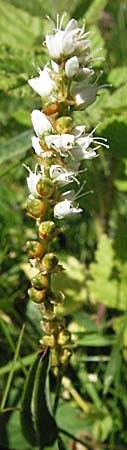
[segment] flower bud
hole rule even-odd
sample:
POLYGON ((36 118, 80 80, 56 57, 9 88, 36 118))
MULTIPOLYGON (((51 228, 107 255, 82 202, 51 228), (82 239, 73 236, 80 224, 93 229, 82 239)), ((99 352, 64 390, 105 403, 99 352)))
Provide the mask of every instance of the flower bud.
POLYGON ((55 320, 51 321, 53 320, 48 321, 44 320, 43 319, 40 323, 43 331, 46 333, 50 334, 54 334, 55 328, 56 330, 56 325, 55 320))
POLYGON ((51 115, 59 112, 60 109, 58 101, 54 102, 50 104, 47 104, 43 109, 45 114, 47 115, 51 115))
POLYGON ((51 301, 52 304, 57 305, 63 305, 63 304, 65 297, 64 293, 62 291, 58 291, 56 292, 52 292, 51 301))
POLYGON ((62 133, 64 134, 68 133, 67 134, 71 132, 72 126, 72 118, 68 116, 63 116, 56 119, 55 124, 55 126, 57 133, 62 134, 62 133))
POLYGON ((28 214, 36 218, 39 218, 40 216, 45 214, 46 208, 46 204, 42 201, 39 199, 28 199, 27 207, 28 209, 28 214))
POLYGON ((48 279, 49 278, 45 275, 39 274, 37 275, 33 278, 31 282, 32 286, 38 290, 42 290, 47 288, 49 284, 48 279))
POLYGON ((74 57, 69 58, 65 64, 65 71, 67 78, 71 79, 72 78, 79 72, 79 64, 77 56, 72 56, 74 57))
POLYGON ((71 351, 66 348, 62 351, 62 352, 59 358, 59 359, 62 365, 63 364, 64 366, 68 365, 69 360, 71 356, 71 351))
POLYGON ((51 198, 52 194, 53 194, 54 188, 52 181, 48 178, 44 178, 44 179, 41 178, 38 182, 36 186, 37 191, 39 194, 40 195, 47 198, 51 198))
POLYGON ((49 293, 49 291, 47 289, 43 290, 38 290, 33 287, 29 289, 28 288, 28 292, 30 299, 36 303, 40 303, 45 301, 49 293))
MULTIPOLYGON (((49 300, 46 300, 46 304, 42 303, 41 306, 41 311, 43 314, 43 318, 47 320, 49 320, 49 321, 54 319, 54 314, 55 316, 53 306, 47 301, 49 300)), ((49 293, 48 294, 49 296, 49 293)))
POLYGON ((61 330, 59 334, 58 333, 57 343, 60 345, 65 345, 71 342, 71 335, 69 331, 65 330, 61 330))
POLYGON ((57 367, 59 364, 58 354, 55 348, 54 347, 51 353, 51 367, 57 367))
POLYGON ((58 263, 58 259, 54 253, 48 253, 46 254, 45 254, 42 260, 42 263, 43 267, 47 272, 52 270, 56 267, 58 263))
POLYGON ((54 236, 56 228, 55 223, 52 221, 43 221, 45 222, 41 222, 41 224, 39 226, 39 235, 41 239, 50 239, 54 236))
POLYGON ((60 317, 55 318, 52 320, 46 321, 48 320, 42 320, 40 323, 43 331, 48 334, 58 334, 58 332, 60 332, 65 326, 65 318, 64 320, 63 316, 58 316, 60 317))
POLYGON ((26 245, 26 249, 30 258, 37 258, 41 257, 44 252, 44 243, 41 243, 37 241, 27 241, 26 245))
POLYGON ((50 346, 48 347, 54 348, 55 346, 55 340, 54 335, 50 335, 49 337, 49 335, 45 335, 45 337, 44 335, 40 341, 41 344, 45 346, 50 346))

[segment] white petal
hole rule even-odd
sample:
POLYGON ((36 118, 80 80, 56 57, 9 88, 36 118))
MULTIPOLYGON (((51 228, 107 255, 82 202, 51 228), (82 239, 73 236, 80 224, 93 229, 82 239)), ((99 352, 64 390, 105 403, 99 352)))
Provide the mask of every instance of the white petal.
POLYGON ((59 63, 58 65, 55 61, 51 60, 52 67, 54 71, 54 72, 59 73, 59 69, 60 69, 59 63))
POLYGON ((66 64, 65 65, 65 71, 66 75, 68 78, 72 78, 75 74, 76 75, 79 70, 79 64, 77 56, 75 56, 67 60, 66 64))
POLYGON ((76 102, 76 105, 79 106, 79 109, 84 109, 89 106, 96 100, 96 96, 97 92, 96 86, 95 84, 91 84, 84 88, 81 88, 81 91, 79 86, 79 92, 75 92, 77 91, 77 87, 73 89, 73 93, 74 95, 76 94, 75 98, 76 102))
POLYGON ((77 144, 83 149, 81 150, 86 150, 93 141, 93 139, 92 135, 90 136, 91 135, 86 135, 88 136, 80 137, 77 139, 77 144))
POLYGON ((54 35, 46 35, 46 45, 48 49, 50 55, 52 59, 57 60, 59 59, 62 51, 62 37, 63 39, 64 32, 60 30, 54 35))
POLYGON ((62 167, 59 165, 52 165, 50 168, 50 177, 54 179, 54 181, 55 181, 61 184, 61 185, 65 185, 73 181, 73 177, 74 173, 72 170, 66 170, 66 168, 62 167))
POLYGON ((41 177, 41 174, 36 175, 36 174, 31 171, 30 172, 29 177, 27 177, 27 181, 28 187, 31 193, 34 197, 37 197, 39 195, 37 191, 36 186, 41 177))
POLYGON ((67 24, 65 30, 65 32, 79 28, 78 27, 78 23, 75 19, 71 19, 67 24))
POLYGON ((85 131, 85 128, 87 127, 83 126, 77 126, 73 129, 73 133, 75 137, 76 138, 80 137, 85 131))
POLYGON ((71 31, 69 31, 64 34, 62 45, 62 50, 64 55, 66 56, 70 55, 74 52, 76 44, 75 33, 73 30, 71 31))
POLYGON ((60 202, 59 203, 55 205, 54 209, 54 213, 55 217, 59 218, 60 219, 64 218, 64 217, 72 215, 78 213, 82 212, 82 209, 77 207, 78 208, 73 207, 72 202, 66 199, 64 201, 60 202))
POLYGON ((72 203, 72 199, 73 200, 75 196, 75 193, 74 189, 72 190, 67 191, 62 194, 62 199, 65 200, 65 199, 71 201, 72 203))
POLYGON ((40 69, 39 77, 32 78, 29 80, 28 81, 29 85, 42 97, 44 97, 49 96, 52 92, 52 91, 55 87, 55 83, 51 78, 49 74, 49 69, 48 71, 46 67, 42 72, 40 69))
POLYGON ((45 136, 45 141, 49 148, 52 147, 56 148, 57 149, 67 148, 71 148, 74 142, 74 136, 70 134, 65 134, 59 135, 59 134, 57 135, 53 135, 45 136))
POLYGON ((43 150, 40 144, 40 139, 37 137, 34 136, 31 138, 32 142, 32 147, 34 148, 35 152, 37 155, 42 155, 40 154, 44 151, 43 150))
POLYGON ((52 127, 50 121, 49 121, 44 113, 38 110, 33 110, 31 116, 32 123, 35 131, 38 137, 44 136, 43 135, 44 133, 52 130, 52 127))

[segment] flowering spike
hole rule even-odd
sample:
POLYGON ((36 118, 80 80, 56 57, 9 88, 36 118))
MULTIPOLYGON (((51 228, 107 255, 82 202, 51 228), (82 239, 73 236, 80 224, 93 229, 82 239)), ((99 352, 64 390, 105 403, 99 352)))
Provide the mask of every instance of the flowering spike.
POLYGON ((107 139, 93 135, 99 125, 99 123, 88 135, 85 124, 74 126, 72 115, 73 110, 83 110, 90 106, 96 99, 98 87, 97 83, 102 73, 100 73, 93 82, 94 71, 91 67, 90 43, 89 32, 85 32, 84 23, 81 29, 76 19, 71 18, 63 30, 63 22, 66 12, 62 16, 56 15, 56 24, 46 15, 53 29, 52 33, 46 35, 45 44, 49 53, 50 61, 42 70, 37 66, 38 76, 31 78, 28 82, 34 91, 41 96, 42 104, 40 110, 34 109, 31 114, 31 118, 35 134, 32 138, 32 146, 35 152, 36 167, 33 172, 25 166, 29 173, 27 182, 30 193, 27 206, 29 215, 35 218, 40 240, 27 241, 26 248, 30 259, 30 263, 36 273, 31 281, 31 287, 28 292, 31 300, 37 303, 42 314, 41 326, 45 334, 40 341, 42 349, 50 347, 52 367, 64 366, 68 364, 71 353, 67 346, 72 344, 70 333, 66 329, 65 322, 57 313, 57 305, 63 305, 64 297, 62 292, 52 290, 52 278, 54 273, 58 273, 63 269, 52 249, 52 244, 59 232, 58 221, 83 211, 77 203, 79 198, 93 191, 83 192, 85 181, 81 187, 77 176, 87 169, 79 170, 81 160, 96 158, 96 151, 101 145, 108 148, 107 139), (64 191, 64 186, 74 181, 80 186, 76 194, 73 189, 64 191))

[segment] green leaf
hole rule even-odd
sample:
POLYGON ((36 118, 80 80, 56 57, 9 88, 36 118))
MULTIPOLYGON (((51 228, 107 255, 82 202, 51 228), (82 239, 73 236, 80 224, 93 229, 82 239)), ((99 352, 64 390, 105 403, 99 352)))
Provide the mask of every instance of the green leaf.
POLYGON ((21 403, 21 425, 23 434, 27 440, 31 445, 36 445, 36 434, 33 422, 33 416, 31 408, 31 404, 32 400, 33 390, 36 374, 37 369, 39 361, 39 355, 36 355, 36 357, 31 367, 30 368, 24 387, 21 403))
POLYGON ((53 285, 54 289, 59 289, 64 291, 65 295, 65 299, 64 308, 61 307, 61 312, 65 313, 63 314, 68 314, 81 308, 81 304, 85 302, 86 298, 85 280, 86 274, 85 264, 80 263, 76 257, 74 257, 70 256, 66 258, 66 260, 61 258, 60 262, 63 266, 65 270, 65 271, 61 272, 58 277, 54 277, 53 281, 53 285))
POLYGON ((115 339, 113 335, 109 337, 101 335, 102 334, 93 333, 89 334, 81 333, 76 334, 76 333, 72 335, 72 337, 77 344, 81 346, 92 347, 101 347, 110 346, 114 343, 115 339))
POLYGON ((50 358, 49 351, 48 351, 44 357, 40 359, 36 374, 35 384, 34 389, 34 419, 38 440, 38 445, 40 446, 40 450, 42 450, 45 446, 52 445, 55 441, 57 437, 58 433, 58 429, 55 420, 51 414, 51 412, 49 408, 49 396, 46 388, 47 386, 47 379, 49 367, 49 356, 50 358))
POLYGON ((110 359, 108 364, 107 367, 104 379, 104 385, 103 392, 105 396, 107 394, 112 383, 115 377, 115 375, 118 371, 119 368, 121 364, 121 353, 120 355, 121 347, 121 341, 119 345, 117 342, 117 344, 113 349, 111 353, 110 359))
POLYGON ((87 285, 90 292, 89 291, 90 298, 92 302, 98 302, 103 303, 110 308, 115 308, 122 309, 126 306, 121 303, 120 299, 119 290, 120 286, 119 285, 119 281, 116 277, 114 278, 112 274, 115 266, 115 256, 112 239, 111 239, 103 233, 99 240, 98 246, 95 257, 95 262, 91 263, 90 268, 90 275, 92 278, 87 281, 87 285))
POLYGON ((101 281, 108 278, 109 277, 113 266, 114 260, 114 251, 112 247, 112 239, 110 239, 106 234, 102 234, 104 235, 101 235, 98 245, 95 258, 96 259, 96 263, 92 263, 90 267, 91 267, 91 274, 95 276, 95 277, 99 275, 101 281))
POLYGON ((5 9, 5 2, 2 0, 0 2, 0 10, 1 22, 0 33, 1 43, 8 45, 15 49, 19 48, 18 49, 23 52, 26 47, 31 49, 35 38, 41 33, 41 22, 39 17, 33 17, 28 13, 20 9, 19 9, 12 5, 8 5, 5 9), (8 39, 9 36, 9 41, 8 39))
POLYGON ((31 145, 31 140, 32 132, 30 131, 26 131, 6 141, 2 144, 0 144, 0 164, 2 164, 6 162, 7 161, 13 161, 14 163, 14 158, 18 158, 23 157, 23 156, 28 149, 29 151, 29 149, 31 145))
POLYGON ((120 159, 127 156, 127 150, 126 146, 127 138, 127 115, 122 113, 119 117, 117 115, 113 115, 103 120, 103 123, 100 125, 99 130, 100 128, 100 133, 106 137, 108 141, 110 154, 116 158, 120 159))

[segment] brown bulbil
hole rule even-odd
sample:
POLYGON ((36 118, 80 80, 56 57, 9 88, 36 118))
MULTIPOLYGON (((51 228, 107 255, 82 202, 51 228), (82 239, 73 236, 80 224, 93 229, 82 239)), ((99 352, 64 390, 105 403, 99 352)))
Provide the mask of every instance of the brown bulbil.
POLYGON ((54 125, 57 132, 57 133, 61 134, 63 133, 67 133, 67 134, 71 132, 72 128, 72 118, 68 116, 64 116, 57 118, 55 121, 55 125, 54 125))
POLYGON ((47 335, 43 336, 41 340, 40 341, 41 344, 45 346, 50 346, 48 347, 54 348, 55 346, 55 338, 53 334, 49 335, 47 335))
POLYGON ((45 106, 43 110, 46 115, 50 115, 58 113, 60 109, 59 104, 57 101, 55 102, 50 104, 46 106, 45 106))
POLYGON ((71 342, 71 335, 69 331, 65 330, 61 330, 59 334, 58 333, 57 343, 60 345, 66 345, 66 344, 71 342))
POLYGON ((38 290, 42 290, 48 287, 49 285, 48 277, 47 276, 40 273, 41 274, 36 275, 32 280, 31 282, 32 286, 38 290))
POLYGON ((59 359, 62 365, 63 364, 64 366, 68 365, 68 363, 72 353, 71 352, 69 349, 65 348, 66 349, 62 350, 61 354, 59 358, 59 359))
POLYGON ((43 258, 42 261, 43 268, 48 271, 50 271, 54 269, 58 263, 58 259, 55 254, 50 252, 51 253, 46 253, 43 258))
POLYGON ((38 258, 42 256, 44 252, 44 243, 42 243, 35 241, 27 241, 26 245, 26 249, 30 258, 38 258))
POLYGON ((40 179, 40 181, 38 182, 36 187, 37 191, 42 197, 51 198, 54 191, 54 187, 52 181, 48 178, 43 178, 45 179, 40 179))
POLYGON ((27 207, 28 209, 28 214, 35 218, 39 218, 40 216, 45 214, 46 210, 46 203, 44 202, 39 199, 28 199, 27 207))
POLYGON ((28 288, 28 292, 30 299, 36 303, 40 304, 41 303, 45 301, 48 296, 48 292, 50 292, 46 289, 42 290, 38 290, 33 287, 32 286, 29 290, 28 288))
POLYGON ((52 221, 43 221, 45 222, 41 222, 41 224, 39 226, 39 235, 41 239, 50 239, 54 236, 56 228, 55 225, 56 224, 52 221))

